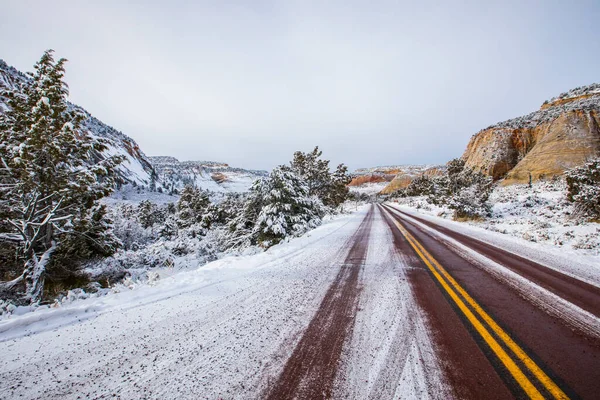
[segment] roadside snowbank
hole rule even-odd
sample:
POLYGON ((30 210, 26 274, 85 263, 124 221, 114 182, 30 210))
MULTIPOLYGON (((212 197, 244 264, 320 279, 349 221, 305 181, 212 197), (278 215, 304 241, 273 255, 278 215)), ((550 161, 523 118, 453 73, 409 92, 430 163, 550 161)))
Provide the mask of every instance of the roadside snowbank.
MULTIPOLYGON (((9 314, 5 314, 0 321, 0 342, 49 330, 83 321, 108 312, 127 310, 163 300, 186 293, 197 291, 215 284, 234 279, 238 279, 261 268, 265 268, 282 259, 302 252, 304 248, 322 240, 345 225, 356 220, 356 213, 339 215, 324 221, 322 225, 299 238, 295 238, 272 247, 266 251, 257 254, 255 249, 248 249, 245 254, 228 256, 188 271, 175 272, 171 269, 159 268, 149 271, 150 279, 145 281, 135 280, 127 280, 108 289, 102 289, 95 293, 85 293, 80 290, 72 291, 62 304, 58 302, 50 306, 30 307, 32 306, 17 307, 9 314)), ((359 206, 358 216, 366 212, 367 206, 359 206)), ((193 262, 186 259, 188 265, 193 262)))
MULTIPOLYGON (((564 180, 554 181, 541 181, 533 184, 531 188, 527 185, 497 186, 488 200, 492 206, 492 217, 483 221, 469 221, 464 224, 484 228, 490 231, 522 239, 528 242, 544 244, 549 248, 560 248, 572 254, 595 256, 600 256, 600 223, 586 222, 577 217, 572 203, 568 202, 566 198, 567 187, 564 180)), ((453 211, 444 207, 429 204, 425 196, 398 199, 398 204, 423 214, 451 219, 453 211)))

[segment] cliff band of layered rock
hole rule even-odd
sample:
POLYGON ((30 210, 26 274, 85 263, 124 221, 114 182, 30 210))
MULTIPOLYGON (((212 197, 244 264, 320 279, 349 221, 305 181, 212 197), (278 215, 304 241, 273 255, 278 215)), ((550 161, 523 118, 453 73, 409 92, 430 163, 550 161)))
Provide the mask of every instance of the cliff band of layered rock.
POLYGON ((540 110, 524 116, 496 124, 481 131, 472 137, 463 156, 467 167, 483 172, 497 180, 504 178, 503 184, 520 183, 544 179, 563 174, 567 170, 580 165, 593 158, 600 156, 600 84, 595 84, 574 89, 544 103, 540 110))

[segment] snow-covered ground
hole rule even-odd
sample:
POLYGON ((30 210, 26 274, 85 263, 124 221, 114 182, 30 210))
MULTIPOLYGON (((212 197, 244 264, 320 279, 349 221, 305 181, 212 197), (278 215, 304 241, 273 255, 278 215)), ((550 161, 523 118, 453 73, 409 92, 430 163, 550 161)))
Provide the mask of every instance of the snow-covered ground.
POLYGON ((343 216, 301 237, 254 256, 225 258, 193 271, 180 273, 151 285, 101 297, 84 300, 56 309, 44 309, 0 322, 0 350, 3 360, 0 369, 0 398, 24 397, 29 398, 97 398, 103 395, 115 395, 125 398, 254 398, 279 371, 338 270, 340 255, 366 212, 364 208, 357 213, 343 216))
MULTIPOLYGON (((335 277, 350 247, 349 241, 368 210, 363 205, 356 213, 343 215, 300 237, 256 255, 224 258, 192 271, 178 273, 149 285, 122 287, 120 292, 9 318, 0 322, 0 350, 3 360, 0 366, 0 398, 36 398, 53 399, 117 397, 124 398, 234 398, 239 399, 260 398, 269 383, 276 379, 335 277)), ((421 397, 446 391, 424 321, 415 311, 415 304, 403 271, 403 260, 394 251, 390 230, 377 210, 361 283, 363 287, 354 333, 346 345, 339 374, 352 377, 338 379, 335 388, 340 397, 351 393, 354 398, 401 393, 421 397)))
POLYGON ((102 199, 101 202, 110 206, 114 205, 127 203, 128 204, 136 205, 143 201, 147 200, 159 205, 163 205, 169 203, 176 203, 179 198, 179 195, 170 195, 166 193, 162 193, 155 191, 151 191, 145 188, 139 186, 135 187, 131 185, 125 185, 120 189, 115 191, 109 196, 102 199))
MULTIPOLYGON (((572 204, 566 200, 566 183, 560 180, 555 182, 536 182, 531 188, 527 185, 497 186, 488 200, 492 205, 492 217, 482 221, 470 221, 462 224, 483 228, 489 231, 500 233, 509 237, 518 238, 525 242, 542 244, 537 249, 559 249, 578 256, 588 256, 592 260, 597 259, 600 265, 600 224, 591 222, 585 222, 578 218, 572 204)), ((452 219, 452 210, 427 203, 426 197, 411 197, 398 199, 398 204, 410 209, 426 215, 436 216, 448 219, 452 219)))

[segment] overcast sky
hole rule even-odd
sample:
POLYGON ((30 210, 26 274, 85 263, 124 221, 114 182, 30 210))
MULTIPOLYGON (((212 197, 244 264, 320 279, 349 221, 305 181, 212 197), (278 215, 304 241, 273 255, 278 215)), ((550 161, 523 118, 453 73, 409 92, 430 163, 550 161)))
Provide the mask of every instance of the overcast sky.
POLYGON ((600 81, 600 3, 596 1, 428 1, 227 1, 69 1, 21 0, 2 2, 0 20, 0 57, 20 70, 29 71, 45 49, 55 48, 57 57, 67 57, 67 81, 71 89, 71 100, 108 124, 135 138, 147 155, 171 155, 183 160, 218 160, 242 167, 266 169, 288 161, 295 150, 308 151, 318 144, 333 163, 343 162, 352 167, 415 163, 441 163, 461 155, 471 135, 493 123, 536 110, 544 100, 576 86, 600 81))

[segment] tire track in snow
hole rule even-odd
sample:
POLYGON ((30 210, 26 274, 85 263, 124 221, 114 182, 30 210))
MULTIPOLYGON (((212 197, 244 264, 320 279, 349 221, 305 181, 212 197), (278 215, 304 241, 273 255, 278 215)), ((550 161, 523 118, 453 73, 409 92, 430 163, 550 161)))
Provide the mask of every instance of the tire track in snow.
POLYGON ((357 303, 359 294, 358 279, 366 257, 374 212, 372 205, 368 213, 351 240, 351 246, 344 263, 334 281, 328 290, 319 308, 287 362, 281 374, 271 387, 266 397, 273 400, 297 398, 306 399, 330 398, 332 394, 332 389, 339 361, 346 338, 350 335, 357 309, 357 303))
POLYGON ((359 309, 352 335, 345 345, 340 369, 335 383, 334 398, 347 399, 391 399, 395 398, 446 399, 450 397, 451 389, 445 382, 442 368, 438 364, 424 316, 416 303, 407 274, 412 267, 410 256, 396 250, 392 235, 382 213, 376 209, 367 258, 361 277, 361 296, 359 302, 359 309))

